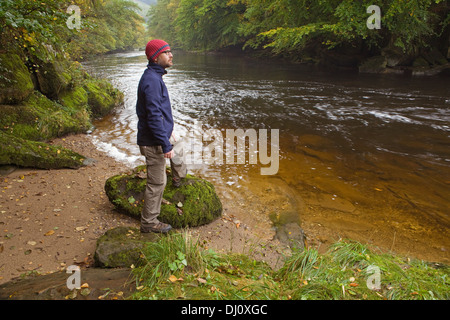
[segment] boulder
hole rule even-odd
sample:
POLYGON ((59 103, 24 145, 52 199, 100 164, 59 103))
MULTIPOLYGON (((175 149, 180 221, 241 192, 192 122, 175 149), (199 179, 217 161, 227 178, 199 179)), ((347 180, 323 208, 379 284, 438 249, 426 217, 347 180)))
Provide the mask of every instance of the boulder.
POLYGON ((44 169, 73 168, 75 169, 87 164, 90 159, 87 159, 81 155, 65 148, 49 145, 49 144, 22 139, 0 131, 0 144, 1 148, 0 155, 0 165, 15 165, 23 167, 30 167, 44 169))
POLYGON ((134 281, 130 281, 131 270, 123 268, 117 269, 80 268, 80 281, 81 285, 86 284, 84 288, 69 290, 67 283, 73 272, 61 271, 43 275, 34 275, 23 278, 17 278, 0 285, 0 300, 102 300, 114 300, 126 298, 135 292, 136 286, 134 281))
POLYGON ((38 60, 34 62, 38 67, 34 74, 40 92, 41 92, 49 98, 53 100, 58 98, 59 94, 67 89, 71 83, 72 77, 67 71, 69 66, 68 62, 61 60, 55 59, 52 61, 42 61, 38 60))
POLYGON ((17 105, 0 105, 0 128, 17 137, 37 141, 44 141, 67 134, 74 133, 81 133, 87 131, 91 126, 89 111, 87 108, 75 109, 71 109, 49 99, 40 92, 35 90, 26 100, 17 105))
POLYGON ((368 59, 362 63, 359 67, 359 72, 362 73, 381 73, 385 71, 387 64, 387 60, 385 56, 375 56, 368 59))
POLYGON ((269 219, 270 218, 276 231, 275 238, 285 245, 291 248, 295 248, 299 250, 303 250, 305 246, 306 236, 303 230, 300 225, 301 225, 298 212, 294 211, 281 211, 279 212, 275 212, 269 215, 269 219))
POLYGON ((158 239, 158 235, 153 233, 141 235, 139 229, 128 227, 118 227, 108 231, 98 239, 94 258, 95 266, 105 268, 116 268, 123 267, 127 268, 133 265, 136 266, 140 265, 142 261, 142 250, 144 247, 146 242, 151 242, 158 239))
MULTIPOLYGON (((222 204, 216 193, 213 185, 208 181, 189 175, 181 181, 181 187, 175 188, 172 184, 172 178, 170 169, 168 169, 167 185, 163 195, 164 199, 158 219, 163 222, 171 224, 174 228, 193 227, 203 225, 211 222, 221 216, 222 212, 222 204)), ((105 184, 105 190, 108 197, 118 211, 140 220, 146 184, 146 165, 135 168, 131 173, 114 176, 108 179, 105 184)))
POLYGON ((297 223, 293 222, 288 223, 283 225, 276 226, 276 238, 281 242, 287 245, 292 248, 293 247, 303 250, 305 246, 305 241, 306 237, 303 230, 297 223))
POLYGON ((0 53, 0 104, 16 104, 26 99, 34 90, 34 86, 28 69, 17 54, 5 53, 0 53))
POLYGON ((85 80, 84 87, 87 93, 88 100, 88 104, 94 118, 102 117, 109 113, 115 107, 123 103, 123 93, 113 87, 111 83, 105 80, 97 79, 92 79, 85 80))

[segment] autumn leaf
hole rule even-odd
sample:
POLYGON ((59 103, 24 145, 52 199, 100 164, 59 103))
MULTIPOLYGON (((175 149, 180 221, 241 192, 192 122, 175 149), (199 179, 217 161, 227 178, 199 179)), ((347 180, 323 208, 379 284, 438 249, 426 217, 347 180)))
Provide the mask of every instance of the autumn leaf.
POLYGON ((196 279, 199 283, 204 284, 205 284, 208 282, 204 279, 199 277, 199 278, 196 279))
POLYGON ((176 276, 172 275, 168 278, 169 281, 173 283, 177 281, 178 279, 176 276))
POLYGON ((54 234, 56 232, 54 230, 50 230, 43 235, 45 236, 50 236, 54 234))

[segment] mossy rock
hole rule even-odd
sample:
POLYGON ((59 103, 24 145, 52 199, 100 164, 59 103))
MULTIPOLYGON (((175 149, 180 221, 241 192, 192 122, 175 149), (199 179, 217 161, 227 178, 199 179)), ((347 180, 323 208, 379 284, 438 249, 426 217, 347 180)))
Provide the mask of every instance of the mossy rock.
POLYGON ((69 69, 69 64, 67 61, 56 59, 51 60, 53 61, 42 61, 37 59, 34 63, 39 66, 34 74, 35 75, 39 91, 51 99, 57 99, 59 95, 67 89, 71 83, 72 77, 69 72, 66 71, 69 69))
POLYGON ((49 99, 38 91, 34 91, 26 100, 17 105, 0 105, 0 129, 15 136, 25 139, 37 141, 44 141, 55 137, 59 137, 71 133, 82 133, 89 129, 91 125, 88 109, 71 109, 56 102, 49 99))
POLYGON ((87 93, 88 99, 88 104, 94 118, 102 117, 110 113, 113 108, 123 103, 124 96, 122 92, 114 88, 111 83, 105 80, 97 79, 90 79, 85 81, 84 86, 87 93))
POLYGON ((0 131, 0 165, 15 165, 23 167, 30 167, 44 169, 74 168, 79 168, 87 163, 87 159, 81 155, 65 148, 56 146, 49 145, 45 143, 30 141, 7 134, 0 131))
POLYGON ((139 229, 128 227, 118 227, 108 231, 97 240, 96 250, 94 256, 95 267, 114 268, 122 267, 139 266, 142 262, 142 250, 147 242, 156 241, 159 237, 158 235, 153 233, 141 235, 139 229))
MULTIPOLYGON (((160 221, 171 224, 174 228, 193 227, 203 225, 211 222, 221 216, 222 212, 222 204, 216 193, 213 185, 208 181, 189 175, 183 179, 179 188, 175 188, 172 184, 172 176, 169 168, 167 170, 167 184, 163 195, 164 201, 161 207, 161 212, 158 218, 160 221)), ((131 173, 114 176, 108 179, 105 184, 105 190, 108 197, 118 211, 138 219, 140 219, 143 206, 143 202, 146 185, 146 165, 135 168, 131 173)))
POLYGON ((362 73, 380 73, 384 72, 387 66, 387 60, 385 56, 375 56, 369 58, 365 61, 359 66, 359 72, 362 73))
POLYGON ((16 104, 26 99, 33 91, 34 87, 29 71, 21 59, 17 54, 5 53, 0 53, 0 104, 16 104))
POLYGON ((81 86, 78 86, 74 88, 61 94, 59 98, 60 103, 65 106, 71 110, 86 110, 88 107, 88 94, 85 89, 81 86))

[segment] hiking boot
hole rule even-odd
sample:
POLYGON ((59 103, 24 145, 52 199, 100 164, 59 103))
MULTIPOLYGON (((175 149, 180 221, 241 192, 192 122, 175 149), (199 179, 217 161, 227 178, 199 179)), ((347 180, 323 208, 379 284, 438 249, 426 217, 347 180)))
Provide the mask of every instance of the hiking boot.
POLYGON ((173 178, 172 180, 172 184, 175 188, 179 188, 181 185, 181 178, 173 178))
POLYGON ((153 226, 141 226, 140 228, 140 232, 143 233, 148 233, 152 232, 157 233, 165 233, 169 232, 172 228, 173 227, 169 224, 167 224, 160 222, 153 226))

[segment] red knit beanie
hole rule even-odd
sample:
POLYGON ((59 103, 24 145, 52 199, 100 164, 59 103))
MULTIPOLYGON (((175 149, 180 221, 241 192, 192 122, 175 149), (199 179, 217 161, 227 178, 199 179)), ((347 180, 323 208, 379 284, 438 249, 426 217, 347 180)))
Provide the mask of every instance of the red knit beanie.
POLYGON ((162 40, 156 39, 149 41, 146 47, 145 53, 149 61, 152 61, 158 57, 163 51, 170 50, 170 47, 168 43, 162 40))

